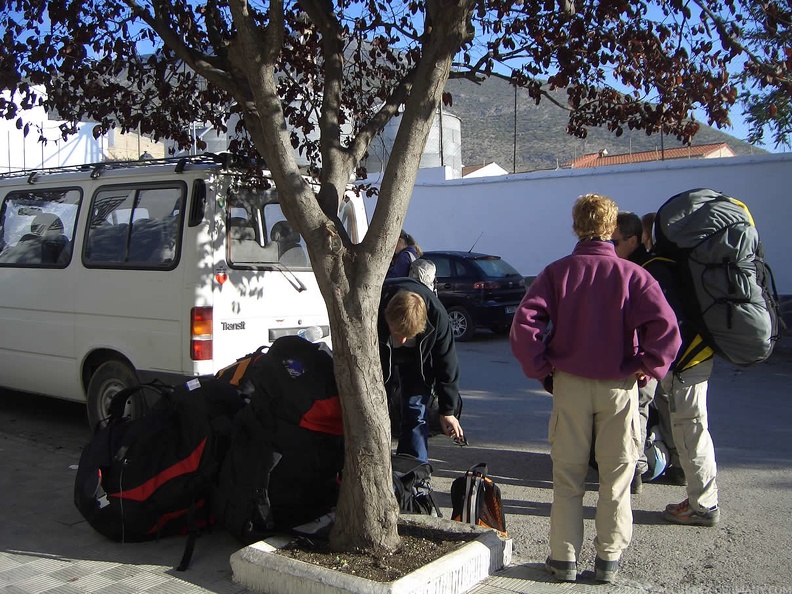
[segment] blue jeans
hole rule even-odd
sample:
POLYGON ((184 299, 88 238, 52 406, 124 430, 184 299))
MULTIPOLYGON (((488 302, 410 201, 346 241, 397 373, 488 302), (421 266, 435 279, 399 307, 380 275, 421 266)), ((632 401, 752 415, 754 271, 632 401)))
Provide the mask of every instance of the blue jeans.
POLYGON ((427 393, 408 396, 403 393, 401 400, 401 425, 397 449, 397 453, 403 453, 412 455, 422 462, 428 462, 428 425, 425 417, 428 404, 430 400, 431 394, 427 393))

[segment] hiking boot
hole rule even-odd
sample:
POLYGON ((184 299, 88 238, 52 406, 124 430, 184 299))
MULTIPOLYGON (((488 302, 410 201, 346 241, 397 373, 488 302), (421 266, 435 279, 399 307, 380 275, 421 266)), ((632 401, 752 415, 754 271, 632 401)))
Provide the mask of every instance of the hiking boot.
POLYGON ((684 471, 681 467, 677 466, 672 466, 667 468, 663 474, 664 482, 675 485, 682 486, 686 486, 687 482, 684 471))
POLYGON ((720 512, 717 505, 703 512, 699 512, 691 507, 688 498, 679 504, 671 504, 667 505, 665 510, 662 514, 663 519, 669 522, 682 525, 691 525, 709 527, 715 526, 719 521, 720 512))
POLYGON ((596 556, 595 563, 595 580, 599 582, 612 583, 614 580, 619 568, 619 560, 610 561, 606 561, 596 556))
POLYGON ((546 572, 552 574, 557 581, 568 582, 575 582, 577 578, 577 563, 573 561, 557 561, 547 557, 545 564, 545 568, 546 572))
POLYGON ((630 494, 640 494, 642 491, 642 473, 636 470, 630 486, 630 494))

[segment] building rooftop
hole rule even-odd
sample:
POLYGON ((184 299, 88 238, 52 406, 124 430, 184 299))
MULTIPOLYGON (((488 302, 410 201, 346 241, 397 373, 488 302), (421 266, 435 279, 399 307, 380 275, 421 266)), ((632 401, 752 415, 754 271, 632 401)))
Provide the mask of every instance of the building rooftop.
POLYGON ((563 167, 575 169, 665 160, 678 159, 695 159, 729 157, 735 156, 734 151, 725 143, 719 143, 707 144, 676 148, 658 149, 651 151, 638 152, 615 155, 609 155, 606 148, 596 153, 588 154, 564 164, 563 167))

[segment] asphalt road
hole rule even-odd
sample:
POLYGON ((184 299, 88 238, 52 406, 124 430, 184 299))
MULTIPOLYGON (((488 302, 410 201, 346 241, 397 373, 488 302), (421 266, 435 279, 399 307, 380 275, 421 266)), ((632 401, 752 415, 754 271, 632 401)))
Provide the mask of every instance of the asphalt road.
MULTIPOLYGON (((788 337, 767 362, 743 369, 718 360, 710 386, 710 423, 718 460, 722 523, 714 528, 681 527, 662 522, 659 512, 669 503, 682 501, 686 496, 682 487, 654 484, 645 485, 642 495, 633 496, 634 541, 623 557, 621 578, 638 589, 647 592, 757 594, 792 594, 792 569, 787 557, 792 545, 792 343, 788 337)), ((463 414, 462 421, 470 446, 460 447, 441 435, 432 438, 430 445, 436 500, 446 516, 450 516, 450 481, 478 462, 487 462, 491 475, 502 489, 509 533, 514 541, 514 564, 542 562, 547 554, 550 503, 552 499, 550 453, 546 438, 551 399, 536 383, 525 379, 510 352, 507 339, 480 332, 475 341, 458 345, 462 369, 463 414)), ((90 436, 84 405, 10 392, 0 392, 0 433, 77 455, 90 436)), ((596 474, 591 472, 586 499, 586 536, 582 565, 593 564, 593 518, 596 501, 596 474)), ((4 514, 0 505, 0 527, 4 514)))

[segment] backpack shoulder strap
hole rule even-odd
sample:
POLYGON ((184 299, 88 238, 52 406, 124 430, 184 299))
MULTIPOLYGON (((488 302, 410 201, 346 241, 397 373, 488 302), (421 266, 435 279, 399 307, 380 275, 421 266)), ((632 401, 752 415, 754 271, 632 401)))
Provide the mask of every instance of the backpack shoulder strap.
MULTIPOLYGON (((174 388, 159 380, 154 380, 150 382, 137 384, 123 389, 113 395, 108 405, 108 413, 107 422, 115 422, 121 420, 124 415, 127 400, 138 393, 147 389, 152 390, 162 397, 168 397, 173 392, 174 388)), ((148 409, 147 405, 144 409, 144 411, 148 409)))
POLYGON ((652 262, 663 262, 667 263, 676 264, 676 260, 667 257, 654 255, 642 264, 642 267, 645 268, 652 262))

